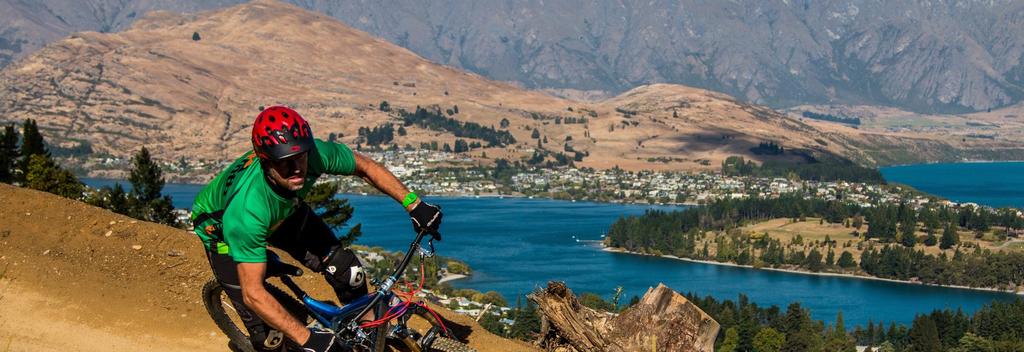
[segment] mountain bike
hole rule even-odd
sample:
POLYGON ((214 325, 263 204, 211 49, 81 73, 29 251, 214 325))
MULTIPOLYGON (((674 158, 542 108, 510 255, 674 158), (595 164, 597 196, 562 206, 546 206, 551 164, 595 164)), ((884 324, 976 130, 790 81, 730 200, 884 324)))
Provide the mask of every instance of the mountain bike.
MULTIPOLYGON (((277 277, 295 296, 290 295, 272 284, 266 283, 266 288, 293 316, 312 327, 329 330, 356 351, 383 351, 388 349, 417 352, 423 351, 468 352, 475 350, 456 339, 443 318, 424 303, 414 300, 416 293, 422 290, 424 275, 423 264, 425 259, 434 256, 433 234, 428 241, 426 248, 421 245, 426 233, 420 232, 393 273, 382 281, 373 283, 377 290, 340 307, 330 302, 316 300, 299 287, 291 278, 303 275, 302 269, 282 262, 276 255, 271 255, 268 261, 267 277, 277 277), (397 293, 392 290, 404 274, 414 255, 420 256, 420 275, 419 288, 397 293), (360 320, 372 311, 374 320, 370 321, 360 320), (413 325, 409 323, 415 318, 422 320, 413 325), (427 327, 414 329, 414 325, 427 327)), ((217 280, 213 278, 203 286, 203 301, 210 316, 230 340, 230 347, 234 350, 249 352, 255 351, 228 297, 217 280)), ((278 351, 296 351, 295 344, 276 331, 270 334, 271 344, 278 351)))

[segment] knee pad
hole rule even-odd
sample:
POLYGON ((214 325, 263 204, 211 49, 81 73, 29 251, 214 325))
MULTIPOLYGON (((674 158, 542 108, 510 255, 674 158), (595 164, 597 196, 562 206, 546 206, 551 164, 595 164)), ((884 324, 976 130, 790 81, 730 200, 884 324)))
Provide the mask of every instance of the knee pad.
POLYGON ((345 303, 368 293, 366 277, 363 267, 357 256, 349 249, 342 249, 338 248, 327 259, 324 264, 322 273, 325 277, 327 281, 334 289, 340 300, 345 303))
POLYGON ((280 348, 285 339, 283 333, 275 329, 268 329, 269 327, 265 325, 259 325, 249 328, 249 339, 255 351, 274 351, 280 348))

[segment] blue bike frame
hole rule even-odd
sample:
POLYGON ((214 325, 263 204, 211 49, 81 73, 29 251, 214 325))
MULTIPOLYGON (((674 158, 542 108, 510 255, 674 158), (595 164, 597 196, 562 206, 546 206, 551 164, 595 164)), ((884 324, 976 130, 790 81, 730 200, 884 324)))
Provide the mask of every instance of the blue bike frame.
POLYGON ((279 276, 281 280, 301 300, 311 314, 320 324, 334 331, 349 329, 355 330, 359 328, 359 318, 368 313, 383 298, 389 305, 386 310, 375 312, 378 316, 394 308, 390 304, 396 297, 391 289, 401 276, 410 262, 414 253, 418 253, 426 257, 433 256, 433 237, 428 242, 429 250, 419 245, 427 232, 420 232, 410 246, 410 250, 406 254, 392 275, 386 278, 384 282, 379 285, 377 291, 358 298, 342 307, 326 302, 317 300, 311 297, 294 282, 289 275, 301 276, 301 269, 295 268, 279 262, 275 256, 276 264, 294 268, 294 272, 279 276))

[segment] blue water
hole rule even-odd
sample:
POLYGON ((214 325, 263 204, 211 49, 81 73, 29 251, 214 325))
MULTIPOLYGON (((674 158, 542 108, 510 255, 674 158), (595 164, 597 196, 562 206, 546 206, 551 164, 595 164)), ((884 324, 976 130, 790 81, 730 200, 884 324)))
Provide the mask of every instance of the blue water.
MULTIPOLYGON (((512 302, 517 295, 526 294, 550 280, 565 280, 575 292, 593 292, 609 298, 615 286, 624 286, 624 301, 661 282, 680 292, 689 292, 735 300, 741 292, 760 305, 779 305, 782 309, 795 300, 809 308, 816 319, 832 321, 840 309, 847 324, 865 324, 869 319, 910 323, 914 315, 938 308, 962 308, 969 312, 992 300, 1013 300, 1015 295, 845 278, 824 277, 692 263, 669 259, 603 252, 594 243, 618 216, 641 214, 652 206, 605 204, 546 200, 432 197, 444 210, 443 241, 436 245, 439 254, 464 260, 475 270, 472 278, 452 282, 455 286, 498 291, 512 302)), ((385 197, 345 195, 357 210, 349 224, 362 223, 364 233, 357 243, 405 251, 413 235, 408 217, 397 203, 385 197)), ((168 193, 182 195, 174 202, 189 204, 202 185, 167 185, 168 193)))
MULTIPOLYGON (((188 184, 179 184, 169 183, 164 186, 163 194, 168 195, 172 197, 172 203, 175 208, 186 209, 191 209, 195 197, 204 185, 188 184)), ((108 186, 113 188, 118 182, 128 192, 131 188, 131 184, 126 180, 96 179, 90 178, 80 179, 86 185, 97 188, 108 186)))
POLYGON ((906 184, 924 192, 944 197, 957 202, 971 202, 996 207, 1010 206, 1015 207, 1024 207, 1024 162, 994 162, 990 163, 958 163, 924 164, 880 168, 886 180, 890 182, 906 184))

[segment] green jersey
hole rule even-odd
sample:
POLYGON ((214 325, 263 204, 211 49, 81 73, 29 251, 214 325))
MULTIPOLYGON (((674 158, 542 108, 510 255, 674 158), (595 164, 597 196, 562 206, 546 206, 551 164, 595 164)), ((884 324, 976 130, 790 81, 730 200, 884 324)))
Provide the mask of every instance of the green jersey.
POLYGON ((293 213, 300 199, 308 193, 321 174, 350 175, 355 172, 355 160, 352 152, 346 145, 315 140, 315 149, 309 152, 305 185, 291 197, 282 196, 271 188, 260 164, 260 159, 251 151, 240 157, 213 179, 197 196, 192 208, 192 221, 204 216, 194 230, 207 248, 228 254, 238 263, 266 262, 267 237, 271 233, 271 229, 293 213))

